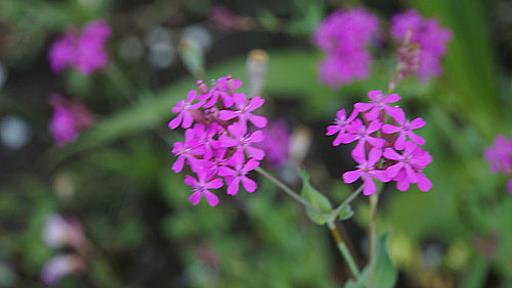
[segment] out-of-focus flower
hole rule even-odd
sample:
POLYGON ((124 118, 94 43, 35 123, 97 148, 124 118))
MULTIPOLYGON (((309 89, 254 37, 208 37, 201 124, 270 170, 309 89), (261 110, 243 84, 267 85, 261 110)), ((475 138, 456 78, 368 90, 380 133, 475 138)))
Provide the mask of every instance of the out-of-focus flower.
POLYGON ((80 271, 84 270, 86 266, 84 260, 80 256, 72 254, 67 255, 63 255, 57 256, 49 260, 45 265, 41 273, 41 278, 43 282, 47 285, 55 285, 59 280, 68 275, 80 271))
POLYGON ((250 52, 247 60, 246 67, 247 72, 249 80, 249 95, 257 95, 262 93, 265 82, 266 74, 267 73, 268 55, 264 50, 256 49, 250 52))
POLYGON ((219 201, 218 196, 210 190, 222 188, 226 180, 228 195, 235 195, 238 191, 240 184, 249 192, 256 191, 257 183, 247 177, 247 174, 259 166, 259 162, 265 155, 265 151, 255 146, 264 139, 264 134, 259 128, 263 128, 267 123, 267 118, 255 114, 255 110, 259 108, 264 104, 264 100, 258 96, 247 98, 245 94, 237 91, 241 86, 241 81, 230 76, 224 76, 215 81, 211 88, 202 81, 198 81, 198 89, 189 91, 187 98, 177 103, 172 111, 179 115, 169 122, 169 129, 175 129, 181 126, 186 129, 184 141, 175 143, 172 152, 178 157, 172 168, 174 172, 181 172, 187 164, 198 177, 186 176, 185 183, 192 187, 193 193, 189 198, 190 202, 196 206, 204 196, 210 206, 216 206, 219 201))
MULTIPOLYGON (((493 144, 485 150, 484 155, 490 166, 492 172, 497 174, 500 173, 504 174, 510 177, 512 172, 512 139, 509 139, 499 134, 495 139, 493 144)), ((512 177, 507 183, 507 190, 512 194, 512 177)))
POLYGON ((262 149, 265 153, 266 159, 270 164, 276 168, 279 168, 283 166, 287 163, 289 158, 290 142, 290 132, 287 123, 283 120, 276 121, 270 122, 268 126, 264 130, 265 138, 256 146, 262 149))
POLYGON ((78 102, 70 101, 57 94, 53 94, 51 97, 50 102, 54 109, 51 121, 50 120, 49 129, 57 145, 61 146, 67 143, 74 141, 79 135, 83 131, 89 128, 94 122, 94 117, 84 105, 78 102))
POLYGON ((110 28, 106 22, 102 20, 96 20, 86 25, 80 32, 72 29, 68 30, 63 36, 55 41, 50 50, 49 55, 50 64, 54 72, 59 73, 69 67, 73 67, 85 75, 89 75, 96 71, 105 67, 108 63, 108 56, 105 50, 105 45, 111 34, 110 28))
POLYGON ((20 118, 16 116, 7 116, 2 119, 0 123, 0 138, 3 145, 9 148, 14 150, 19 149, 27 144, 30 138, 31 134, 28 126, 25 121, 20 118))
POLYGON ((215 6, 210 9, 210 19, 215 25, 221 29, 228 30, 250 30, 254 26, 254 22, 251 18, 241 16, 226 8, 221 6, 215 6))
POLYGON ((327 54, 327 58, 320 64, 320 78, 322 82, 334 88, 338 88, 343 85, 349 84, 355 80, 360 79, 365 79, 368 77, 371 60, 371 56, 367 48, 368 44, 377 33, 379 28, 378 18, 361 7, 353 10, 341 11, 337 11, 328 16, 318 27, 314 35, 314 43, 327 54))
POLYGON ((81 225, 75 220, 71 219, 67 219, 57 214, 50 214, 47 218, 45 223, 43 227, 43 240, 46 245, 52 248, 60 248, 68 246, 73 248, 77 250, 81 250, 86 244, 86 239, 81 225))
POLYGON ((411 184, 417 184, 419 189, 425 192, 431 189, 432 185, 431 181, 423 174, 423 170, 432 162, 432 156, 418 146, 425 144, 425 140, 411 131, 422 127, 426 124, 421 118, 417 118, 410 122, 406 120, 404 111, 398 107, 390 105, 400 100, 399 94, 391 94, 387 95, 380 91, 376 90, 368 93, 371 102, 355 103, 353 112, 348 116, 344 108, 339 110, 333 124, 327 127, 326 136, 337 135, 333 142, 333 146, 359 141, 352 152, 352 156, 357 163, 357 169, 343 173, 343 182, 352 183, 362 177, 364 188, 363 195, 372 195, 376 190, 374 179, 382 182, 395 181, 398 189, 404 191, 408 190, 411 184))
POLYGON ((406 34, 399 47, 397 53, 397 68, 396 73, 394 77, 391 81, 389 85, 390 90, 394 90, 400 81, 401 81, 407 77, 414 75, 420 67, 420 54, 421 50, 418 44, 412 41, 412 32, 410 29, 406 34))
POLYGON ((417 11, 411 9, 401 14, 395 15, 392 20, 392 30, 391 34, 393 38, 399 41, 405 41, 409 33, 411 33, 411 42, 419 45, 419 67, 417 73, 420 80, 427 81, 436 76, 440 75, 442 71, 440 62, 442 58, 446 53, 448 43, 451 39, 452 35, 450 29, 442 28, 436 19, 426 19, 420 16, 417 11))

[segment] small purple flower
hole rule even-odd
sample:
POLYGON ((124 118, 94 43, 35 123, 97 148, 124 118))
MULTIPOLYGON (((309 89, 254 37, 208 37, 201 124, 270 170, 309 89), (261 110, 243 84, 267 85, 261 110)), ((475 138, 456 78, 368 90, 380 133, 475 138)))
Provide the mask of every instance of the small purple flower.
POLYGON ((105 67, 108 63, 108 56, 104 49, 107 41, 111 35, 111 31, 107 23, 101 19, 88 23, 81 31, 76 31, 71 29, 60 38, 56 40, 50 49, 49 54, 49 59, 52 69, 55 73, 59 73, 69 67, 73 67, 85 75, 89 75, 96 71, 105 67))
POLYGON ((400 113, 400 108, 390 106, 389 104, 397 102, 401 99, 398 94, 393 94, 385 95, 382 91, 378 90, 374 90, 367 93, 370 100, 370 103, 356 103, 354 107, 360 112, 366 112, 364 115, 367 120, 372 121, 380 117, 381 111, 385 111, 388 115, 393 117, 400 113))
POLYGON ((349 184, 355 182, 357 179, 362 178, 364 187, 363 190, 363 194, 368 196, 374 194, 376 191, 376 186, 373 180, 374 177, 380 181, 385 182, 389 181, 389 179, 383 171, 379 170, 375 167, 381 158, 383 152, 379 149, 375 148, 369 151, 368 159, 363 155, 353 153, 354 160, 358 163, 357 169, 352 171, 348 171, 343 174, 343 182, 349 184))
POLYGON ((495 138, 494 142, 491 147, 487 148, 485 151, 485 157, 489 163, 491 167, 492 172, 497 173, 501 172, 505 174, 510 174, 512 171, 512 140, 508 139, 501 135, 500 135, 495 138))
POLYGON ((393 117, 399 126, 395 126, 390 124, 383 124, 382 131, 387 134, 400 133, 395 141, 394 147, 399 150, 403 150, 406 145, 406 141, 408 137, 412 142, 413 142, 419 145, 424 145, 426 142, 424 138, 414 133, 413 130, 421 128, 425 126, 426 122, 421 118, 416 118, 411 121, 407 120, 402 110, 393 117))
POLYGON ((349 128, 353 121, 356 117, 358 113, 354 109, 354 112, 347 118, 345 109, 340 109, 337 113, 334 121, 334 125, 327 126, 327 131, 326 135, 329 136, 336 134, 338 134, 332 144, 333 146, 337 146, 343 143, 349 143, 352 141, 354 141, 352 136, 349 132, 349 128))
MULTIPOLYGON (((501 135, 500 135, 495 138, 494 143, 490 147, 485 150, 484 156, 489 163, 493 173, 501 173, 511 177, 512 169, 512 139, 509 139, 501 135)), ((507 183, 507 188, 508 192, 512 193, 512 179, 509 179, 507 183)))
POLYGON ((322 82, 334 88, 338 88, 343 85, 349 84, 357 79, 366 79, 369 73, 369 69, 371 62, 371 56, 366 47, 378 32, 379 26, 378 18, 363 8, 357 8, 351 10, 341 11, 337 11, 329 15, 316 29, 313 40, 318 47, 327 53, 327 57, 320 65, 320 78, 322 82))
POLYGON ((251 193, 255 191, 257 187, 257 185, 255 181, 246 176, 249 172, 255 170, 259 166, 259 162, 254 159, 251 159, 244 164, 243 157, 233 157, 231 167, 227 166, 221 167, 219 171, 219 175, 225 177, 228 185, 227 192, 228 195, 236 195, 238 192, 241 183, 247 191, 251 193))
POLYGON ((214 207, 218 204, 219 200, 215 194, 210 191, 212 189, 218 189, 222 187, 223 183, 222 179, 217 178, 210 180, 208 176, 208 172, 204 171, 198 174, 198 179, 195 178, 189 175, 185 176, 185 183, 193 188, 193 193, 189 196, 189 200, 193 205, 197 205, 204 196, 210 206, 214 207))
POLYGON ((423 175, 422 170, 432 162, 432 156, 412 142, 407 142, 405 145, 405 149, 401 155, 391 148, 386 148, 384 152, 384 157, 390 160, 398 161, 386 169, 386 175, 391 179, 398 180, 397 188, 402 191, 408 190, 409 183, 418 183, 418 187, 425 192, 429 190, 432 185, 425 182, 430 181, 423 175))
POLYGON ((423 81, 427 81, 436 76, 440 75, 442 71, 440 63, 441 59, 446 53, 448 43, 451 39, 452 35, 451 30, 441 27, 436 19, 425 19, 415 10, 411 9, 401 14, 395 15, 392 20, 392 37, 397 40, 404 41, 408 33, 412 33, 412 42, 416 43, 419 47, 419 55, 420 65, 417 72, 419 79, 423 81))
MULTIPOLYGON (((247 134, 247 127, 240 123, 236 123, 229 126, 228 130, 231 136, 226 135, 222 135, 219 140, 221 146, 226 147, 234 147, 237 152, 240 151, 246 152, 253 158, 257 160, 262 160, 266 153, 261 149, 253 146, 263 141, 264 136, 262 131, 256 131, 250 134, 247 134)), ((234 153, 232 158, 244 158, 243 153, 234 153)))
POLYGON ((362 150, 367 142, 376 148, 380 148, 384 146, 385 140, 372 135, 372 134, 380 129, 383 124, 377 120, 372 122, 367 126, 364 125, 360 119, 356 119, 348 129, 352 133, 346 140, 344 144, 350 143, 354 141, 359 140, 355 150, 362 150))
POLYGON ((53 108, 53 114, 49 124, 49 130, 58 146, 62 146, 65 144, 72 142, 79 136, 81 132, 89 128, 94 122, 94 116, 89 112, 85 106, 78 102, 69 101, 59 95, 55 94, 51 96, 50 101, 53 108))
POLYGON ((172 110, 173 113, 178 113, 178 116, 176 117, 168 123, 168 128, 175 129, 180 126, 186 129, 192 126, 193 120, 193 112, 198 109, 202 106, 204 102, 198 99, 197 98, 197 94, 195 90, 191 90, 188 94, 187 99, 179 101, 175 105, 172 110), (198 101, 199 102, 194 103, 197 99, 198 101))
POLYGON ((49 260, 45 265, 41 273, 41 278, 43 282, 47 285, 55 285, 59 280, 68 275, 85 269, 85 263, 83 259, 77 255, 70 254, 64 255, 57 256, 49 260))
POLYGON ((264 99, 258 96, 256 96, 248 100, 243 93, 237 93, 233 95, 233 99, 237 110, 221 110, 219 113, 219 118, 226 121, 238 118, 243 125, 246 125, 248 119, 254 126, 260 128, 265 127, 267 123, 267 119, 262 116, 252 114, 252 112, 261 107, 264 103, 264 99))

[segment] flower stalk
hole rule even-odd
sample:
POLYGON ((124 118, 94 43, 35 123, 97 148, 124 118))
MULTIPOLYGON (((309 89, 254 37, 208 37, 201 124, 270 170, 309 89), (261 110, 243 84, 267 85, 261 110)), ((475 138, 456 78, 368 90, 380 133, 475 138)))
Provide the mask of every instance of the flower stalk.
MULTIPOLYGON (((361 193, 363 186, 361 186, 342 203, 338 207, 327 214, 329 219, 326 223, 332 237, 335 242, 338 249, 343 258, 346 262, 351 272, 355 279, 358 279, 360 273, 354 258, 347 247, 336 227, 335 222, 338 213, 352 201, 361 193)), ((304 206, 305 208, 314 210, 316 212, 324 214, 318 208, 314 206, 292 189, 275 177, 260 167, 259 167, 254 170, 256 171, 280 188, 290 197, 304 206)))

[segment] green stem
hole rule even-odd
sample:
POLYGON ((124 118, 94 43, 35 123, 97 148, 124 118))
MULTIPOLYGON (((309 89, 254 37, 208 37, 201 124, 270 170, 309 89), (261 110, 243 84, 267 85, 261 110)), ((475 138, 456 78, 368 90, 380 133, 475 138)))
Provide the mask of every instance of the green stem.
POLYGON ((329 221, 326 225, 330 231, 332 236, 336 243, 336 245, 340 253, 347 263, 351 272, 356 279, 360 277, 360 272, 355 261, 337 229, 335 224, 334 221, 329 221))
POLYGON ((355 191, 346 199, 334 210, 333 211, 331 215, 333 219, 334 218, 339 214, 339 213, 342 209, 349 205, 353 200, 357 198, 357 197, 362 191, 364 187, 364 185, 362 185, 355 191))
POLYGON ((378 239, 377 230, 377 218, 377 210, 379 197, 379 193, 377 191, 377 193, 371 196, 370 197, 370 214, 369 233, 370 241, 369 246, 370 254, 370 258, 369 262, 371 263, 375 260, 377 248, 377 237, 378 239))
MULTIPOLYGON (((329 215, 334 215, 326 224, 328 227, 340 253, 347 263, 351 272, 356 279, 358 278, 360 274, 356 264, 350 252, 338 231, 337 230, 334 222, 336 218, 336 214, 332 213, 329 215)), ((289 196, 295 200, 300 203, 305 207, 313 210, 320 213, 319 209, 318 209, 285 184, 266 171, 260 167, 255 170, 280 188, 289 196)), ((362 189, 362 185, 361 187, 342 203, 340 207, 347 205, 359 194, 362 189)))
POLYGON ((256 170, 260 174, 265 177, 272 182, 277 186, 283 190, 286 194, 301 204, 305 207, 314 210, 315 212, 322 213, 318 209, 301 196, 278 179, 260 167, 256 168, 256 170))

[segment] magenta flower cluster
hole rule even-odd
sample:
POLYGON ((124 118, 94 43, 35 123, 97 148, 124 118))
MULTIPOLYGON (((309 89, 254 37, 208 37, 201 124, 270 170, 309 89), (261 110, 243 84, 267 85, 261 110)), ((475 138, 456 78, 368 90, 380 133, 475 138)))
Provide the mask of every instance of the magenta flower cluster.
POLYGON ((392 20, 392 29, 391 34, 393 38, 399 41, 404 41, 406 37, 407 33, 412 33, 411 37, 413 42, 418 45, 420 50, 419 55, 419 66, 417 73, 420 80, 427 81, 436 76, 440 75, 442 72, 440 61, 447 51, 447 45, 452 36, 451 31, 445 28, 441 27, 436 19, 426 19, 419 15, 417 11, 411 9, 401 14, 395 15, 392 20))
POLYGON ((322 82, 334 88, 349 84, 357 79, 365 79, 368 77, 371 60, 371 56, 367 48, 368 44, 377 33, 379 28, 379 23, 378 18, 363 8, 344 11, 337 11, 328 16, 318 27, 314 35, 314 43, 327 54, 327 58, 320 63, 320 78, 322 82))
POLYGON ((352 113, 348 114, 344 109, 339 110, 333 125, 327 127, 327 136, 336 135, 333 146, 358 142, 352 152, 352 156, 357 164, 357 169, 343 173, 343 179, 344 183, 352 183, 359 179, 363 180, 363 195, 371 195, 376 192, 375 179, 383 183, 395 180, 397 189, 401 191, 407 191, 411 184, 416 184, 420 190, 425 192, 431 189, 433 183, 423 174, 423 169, 431 163, 432 159, 431 155, 420 147, 426 143, 424 138, 416 134, 415 130, 423 127, 426 123, 421 117, 410 120, 406 119, 405 112, 393 104, 400 100, 400 96, 396 94, 387 95, 380 91, 376 90, 368 92, 369 102, 356 103, 352 113))
POLYGON ((89 75, 97 70, 105 67, 108 63, 108 56, 104 49, 106 42, 111 37, 111 30, 106 22, 102 20, 96 20, 86 25, 81 31, 69 30, 60 38, 54 42, 49 52, 49 59, 52 69, 55 73, 59 73, 70 67, 77 69, 83 74, 89 75))
POLYGON ((237 91, 241 86, 241 81, 230 76, 224 76, 217 80, 210 88, 203 81, 198 81, 198 89, 189 91, 187 98, 178 102, 172 110, 177 116, 168 123, 169 128, 174 129, 181 127, 185 129, 184 141, 175 143, 172 152, 177 158, 176 162, 172 165, 172 170, 177 173, 182 171, 187 164, 195 176, 185 176, 185 183, 192 188, 193 192, 189 198, 193 205, 197 205, 204 196, 210 206, 216 206, 220 198, 210 190, 222 188, 226 184, 228 195, 236 195, 241 185, 249 192, 254 192, 257 187, 256 182, 248 177, 249 173, 257 168, 265 155, 265 151, 255 146, 264 140, 264 134, 261 129, 267 125, 267 118, 253 113, 264 104, 264 99, 258 96, 249 98, 245 94, 237 91))
POLYGON ((491 146, 485 150, 484 156, 489 163, 491 168, 491 171, 496 174, 501 173, 511 177, 508 181, 507 186, 508 191, 512 193, 512 140, 505 137, 501 135, 498 135, 491 146))
POLYGON ((49 124, 49 130, 56 144, 59 146, 66 144, 75 140, 79 136, 81 132, 89 128, 94 122, 94 118, 91 112, 81 103, 74 101, 70 101, 59 95, 55 94, 50 97, 50 103, 53 107, 53 114, 49 124))

